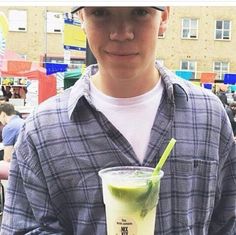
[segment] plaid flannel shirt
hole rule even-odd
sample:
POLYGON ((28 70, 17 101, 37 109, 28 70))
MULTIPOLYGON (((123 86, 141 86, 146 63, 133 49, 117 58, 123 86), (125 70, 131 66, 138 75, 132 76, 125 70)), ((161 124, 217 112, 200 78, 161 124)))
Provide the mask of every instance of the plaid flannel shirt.
MULTIPOLYGON (((97 173, 100 169, 113 166, 140 165, 130 144, 99 110, 94 107, 90 97, 89 77, 97 71, 97 65, 89 66, 84 75, 74 86, 63 93, 44 102, 27 120, 19 136, 15 153, 12 161, 1 230, 1 235, 26 234, 49 234, 106 235, 105 211, 102 198, 101 181, 97 173)), ((155 235, 232 235, 236 233, 236 149, 231 127, 225 111, 218 98, 208 90, 197 87, 177 77, 166 69, 157 64, 164 86, 163 96, 158 110, 152 130, 146 156, 142 165, 154 168, 169 140, 173 137, 178 141, 163 169, 165 174, 161 182, 160 198, 157 211, 155 235)))

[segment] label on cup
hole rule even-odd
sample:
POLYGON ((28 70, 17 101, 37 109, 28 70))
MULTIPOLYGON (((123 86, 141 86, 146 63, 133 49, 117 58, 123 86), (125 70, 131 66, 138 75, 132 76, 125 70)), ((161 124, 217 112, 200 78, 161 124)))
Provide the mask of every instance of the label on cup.
POLYGON ((126 217, 119 217, 121 218, 117 218, 117 220, 115 222, 115 235, 136 235, 137 233, 137 227, 135 221, 133 219, 126 217))

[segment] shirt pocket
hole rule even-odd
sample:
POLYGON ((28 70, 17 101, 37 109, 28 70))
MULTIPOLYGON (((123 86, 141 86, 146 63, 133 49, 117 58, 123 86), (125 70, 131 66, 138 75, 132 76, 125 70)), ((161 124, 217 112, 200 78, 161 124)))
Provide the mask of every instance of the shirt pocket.
POLYGON ((164 168, 164 176, 161 183, 161 188, 159 208, 158 207, 159 212, 163 217, 164 223, 175 229, 176 234, 185 234, 184 231, 188 234, 207 234, 207 230, 214 206, 217 182, 218 162, 206 160, 198 159, 185 160, 179 159, 170 159, 164 168))

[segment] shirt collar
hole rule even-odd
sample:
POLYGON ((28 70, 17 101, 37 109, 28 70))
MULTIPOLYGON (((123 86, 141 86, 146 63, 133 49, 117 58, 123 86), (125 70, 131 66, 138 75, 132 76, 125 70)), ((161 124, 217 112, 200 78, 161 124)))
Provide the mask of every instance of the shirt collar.
POLYGON ((180 97, 181 96, 188 102, 189 90, 188 86, 189 82, 177 76, 171 71, 169 70, 165 67, 156 62, 156 68, 157 68, 159 72, 167 92, 167 94, 169 98, 174 100, 176 96, 180 97))
MULTIPOLYGON (((89 104, 93 106, 90 95, 90 77, 95 74, 98 70, 98 64, 94 64, 87 67, 84 73, 81 77, 74 85, 71 89, 70 96, 69 94, 68 109, 68 114, 70 119, 71 119, 73 111, 74 111, 81 97, 85 97, 89 104)), ((168 69, 156 62, 155 64, 157 69, 159 70, 160 76, 163 81, 164 86, 167 92, 167 94, 168 98, 174 102, 175 98, 175 95, 180 96, 185 98, 185 100, 188 100, 188 87, 186 83, 183 79, 179 79, 174 73, 168 70, 168 69)))

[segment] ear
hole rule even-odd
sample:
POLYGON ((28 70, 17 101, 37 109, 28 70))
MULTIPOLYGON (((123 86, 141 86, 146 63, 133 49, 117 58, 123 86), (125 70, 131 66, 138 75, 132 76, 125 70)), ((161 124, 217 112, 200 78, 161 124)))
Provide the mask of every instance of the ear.
POLYGON ((85 28, 85 24, 84 17, 83 13, 84 15, 83 10, 82 8, 80 11, 79 9, 78 16, 79 17, 81 24, 81 30, 82 28, 84 32, 86 35, 85 28))
POLYGON ((82 23, 83 20, 84 22, 84 14, 83 16, 84 12, 83 14, 83 9, 80 9, 77 13, 77 15, 82 23))
POLYGON ((166 31, 168 23, 170 9, 169 7, 165 7, 165 9, 162 13, 161 17, 161 21, 158 34, 161 35, 166 31))

